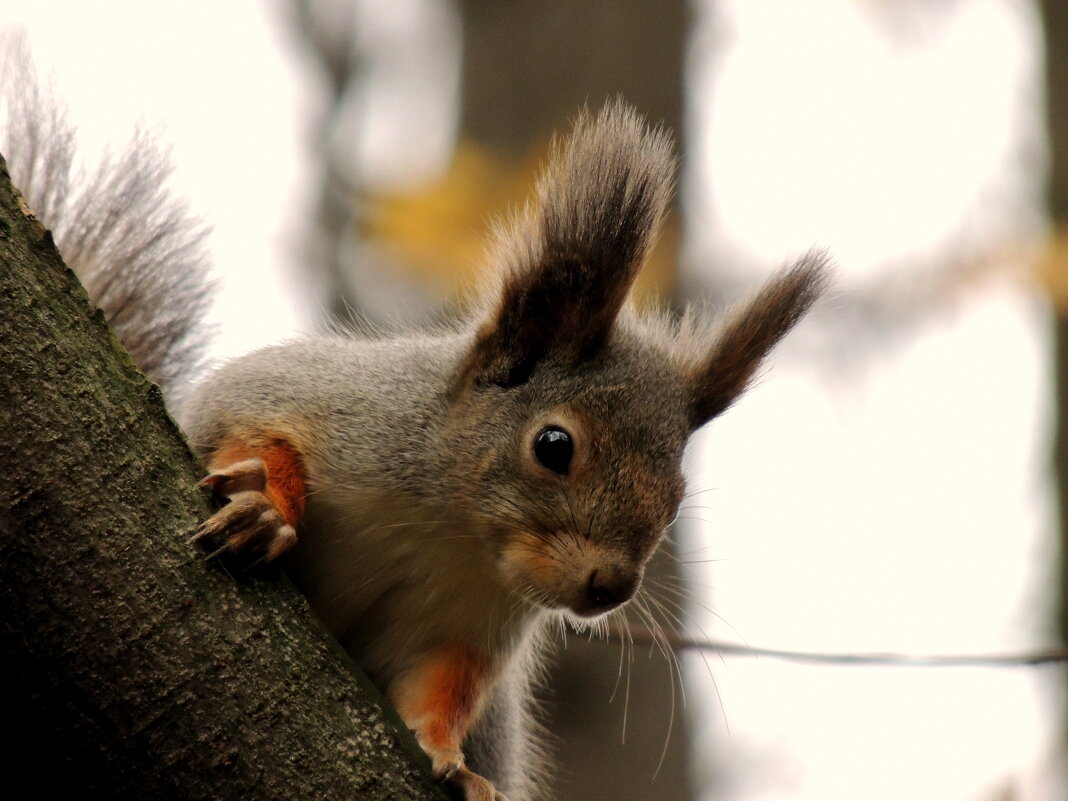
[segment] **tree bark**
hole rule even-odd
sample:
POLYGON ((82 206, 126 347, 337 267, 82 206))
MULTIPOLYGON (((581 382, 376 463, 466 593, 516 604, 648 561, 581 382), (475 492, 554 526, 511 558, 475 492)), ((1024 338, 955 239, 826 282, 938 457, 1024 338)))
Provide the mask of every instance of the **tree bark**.
POLYGON ((43 797, 73 789, 81 795, 137 799, 443 799, 423 768, 415 741, 310 613, 302 597, 280 576, 235 579, 186 540, 208 511, 194 484, 201 470, 164 408, 159 391, 137 371, 56 251, 50 234, 31 217, 11 187, 6 165, 0 157, 0 646, 3 668, 0 697, 9 742, 0 751, 0 784, 6 797, 43 797))

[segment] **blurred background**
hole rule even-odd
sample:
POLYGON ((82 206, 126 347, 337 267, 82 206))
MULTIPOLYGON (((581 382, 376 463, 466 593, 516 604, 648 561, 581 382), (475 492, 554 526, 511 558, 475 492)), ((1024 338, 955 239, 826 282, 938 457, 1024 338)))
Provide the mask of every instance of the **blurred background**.
POLYGON ((173 150, 178 188, 213 230, 211 250, 224 285, 216 301, 217 360, 355 315, 386 323, 429 319, 447 309, 480 268, 488 221, 524 200, 553 130, 564 130, 577 109, 620 95, 675 133, 683 160, 677 204, 640 289, 644 300, 722 308, 812 244, 828 248, 839 266, 837 289, 777 352, 772 371, 743 401, 697 436, 686 456, 691 491, 646 595, 660 625, 686 639, 719 642, 720 648, 667 647, 638 633, 634 648, 571 636, 561 643, 544 702, 559 764, 558 799, 1065 801, 1068 797, 1068 675, 1063 662, 1030 660, 1064 644, 1068 630, 1062 506, 1068 480, 1068 317, 1068 4, 1051 0, 541 0, 321 0, 317 2, 0 2, 0 28, 25 30, 38 65, 69 103, 87 159, 146 124, 173 150), (936 656, 919 664, 864 655, 936 656))

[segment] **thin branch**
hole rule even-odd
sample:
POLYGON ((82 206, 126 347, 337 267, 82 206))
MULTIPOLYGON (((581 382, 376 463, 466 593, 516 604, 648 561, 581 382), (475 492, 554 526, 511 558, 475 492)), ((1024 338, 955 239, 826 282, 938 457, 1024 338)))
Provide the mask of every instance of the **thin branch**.
POLYGON ((616 624, 608 637, 615 642, 632 639, 635 644, 666 644, 677 651, 693 649, 713 652, 722 655, 769 658, 811 664, 910 667, 989 667, 993 668, 1022 667, 1068 663, 1068 647, 1052 647, 1012 653, 962 654, 944 654, 922 655, 885 652, 848 653, 818 652, 756 647, 734 642, 714 640, 701 640, 684 636, 676 632, 664 630, 655 634, 642 626, 624 626, 616 624))

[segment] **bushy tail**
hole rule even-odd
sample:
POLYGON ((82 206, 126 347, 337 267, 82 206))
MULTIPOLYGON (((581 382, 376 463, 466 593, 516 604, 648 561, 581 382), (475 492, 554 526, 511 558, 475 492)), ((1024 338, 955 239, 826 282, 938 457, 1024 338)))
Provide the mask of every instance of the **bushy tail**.
POLYGON ((195 221, 165 185, 172 169, 168 159, 142 131, 118 154, 106 154, 94 170, 75 168, 75 130, 61 104, 37 79, 24 42, 18 37, 0 37, 0 152, 6 157, 13 182, 42 223, 53 230, 60 253, 79 278, 139 367, 169 395, 200 364, 210 333, 203 323, 213 288, 206 251, 206 229, 195 221))

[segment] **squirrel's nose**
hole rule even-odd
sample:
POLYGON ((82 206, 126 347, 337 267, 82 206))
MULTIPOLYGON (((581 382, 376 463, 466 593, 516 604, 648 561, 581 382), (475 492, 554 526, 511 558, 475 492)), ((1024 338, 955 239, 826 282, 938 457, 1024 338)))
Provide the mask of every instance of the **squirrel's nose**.
POLYGON ((586 597, 590 614, 601 614, 617 607, 630 599, 634 594, 640 581, 640 571, 616 567, 602 567, 591 571, 586 586, 586 597))

